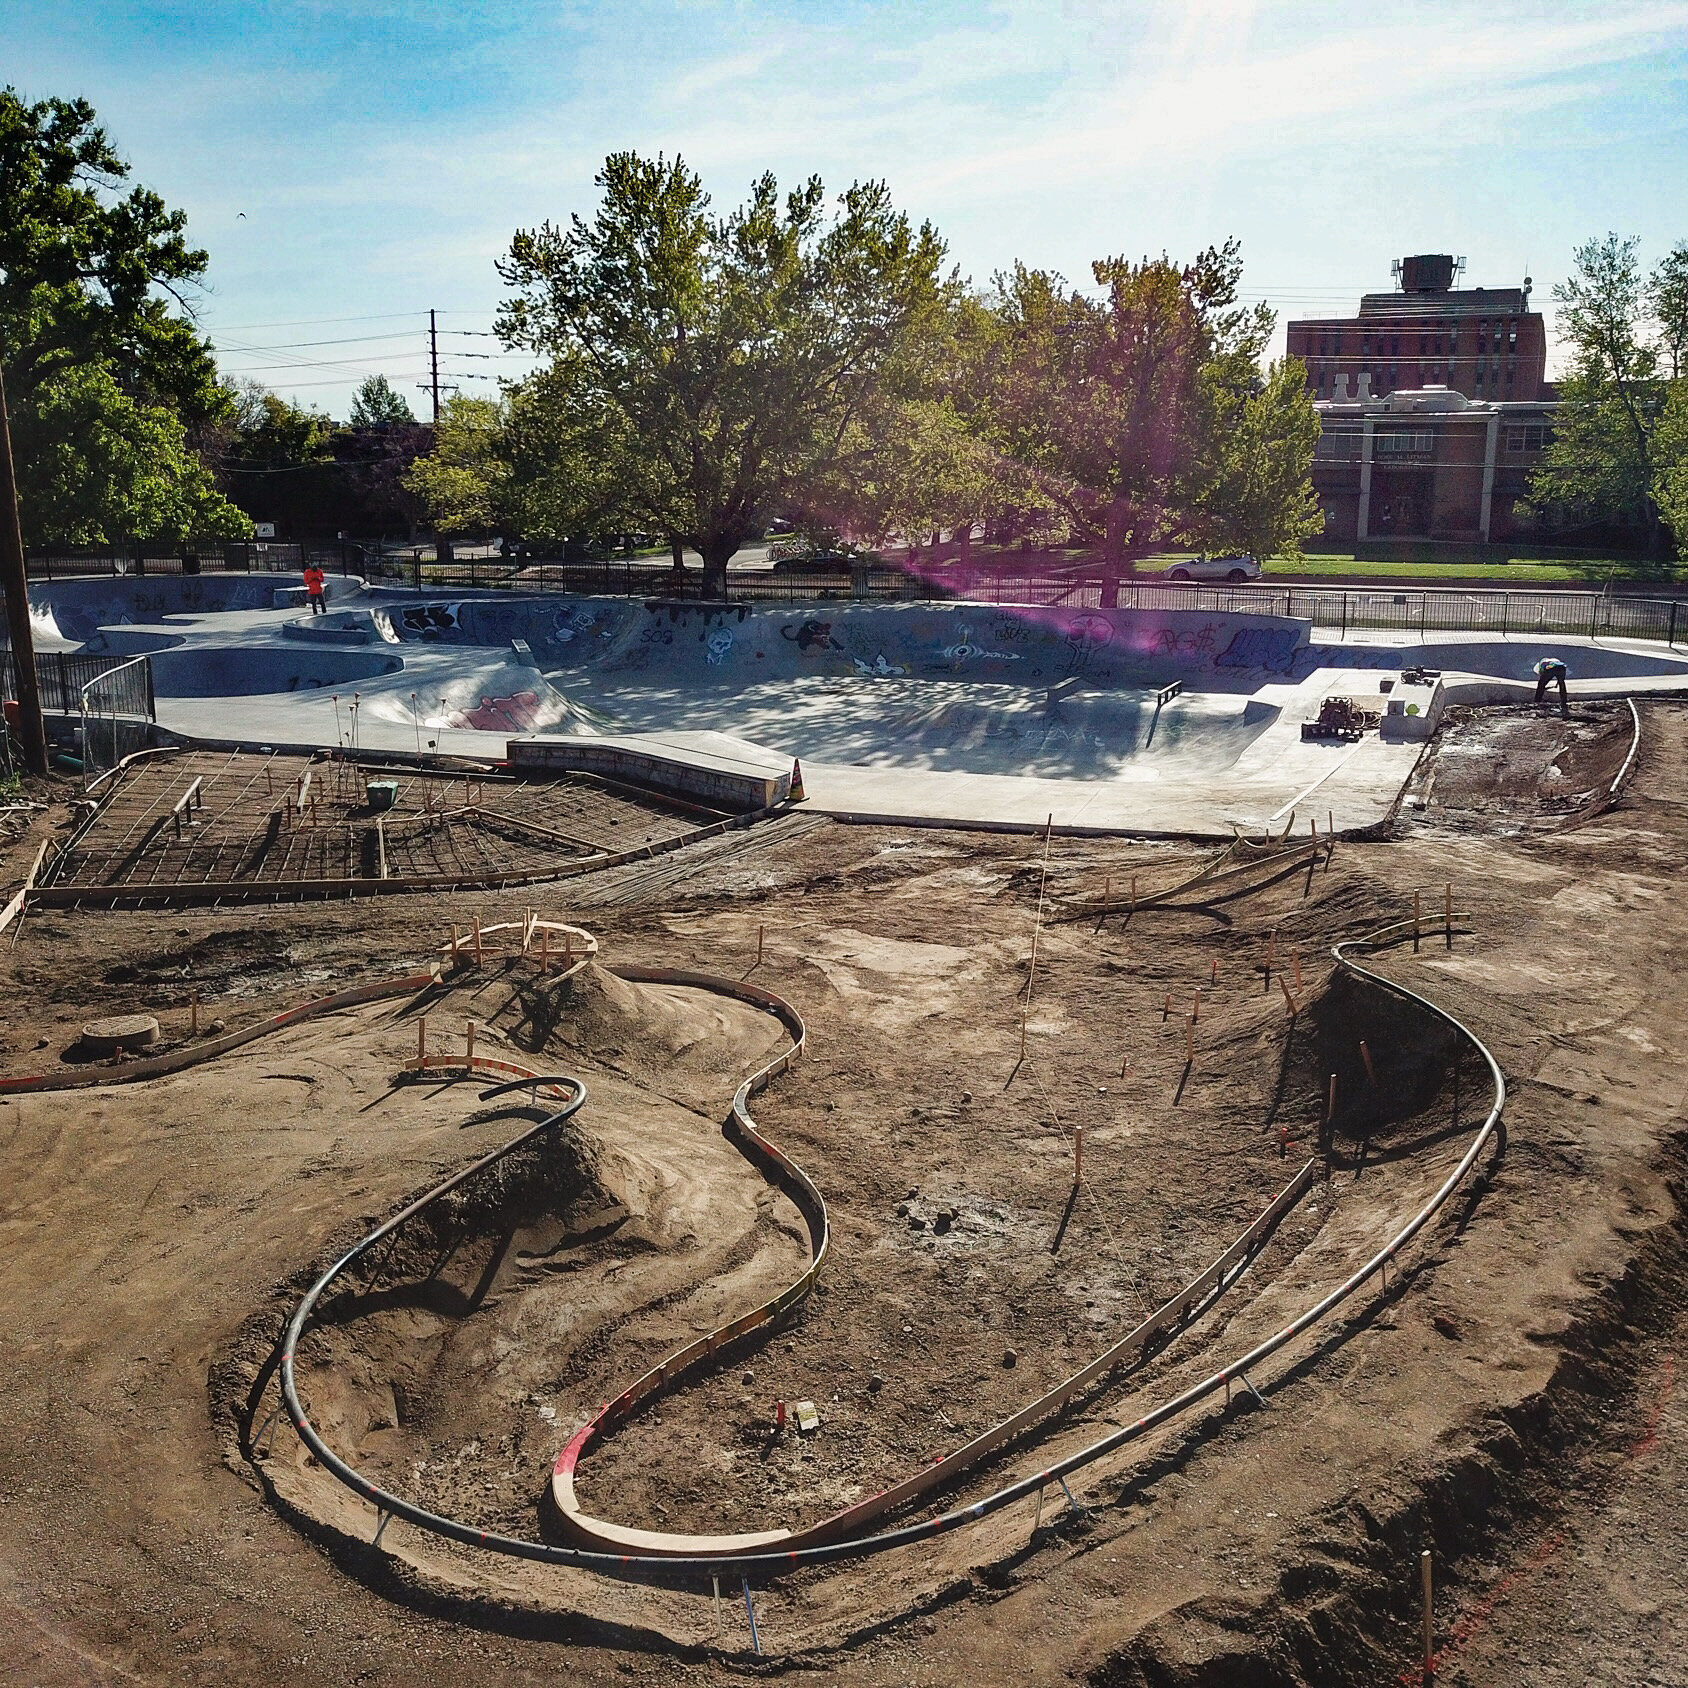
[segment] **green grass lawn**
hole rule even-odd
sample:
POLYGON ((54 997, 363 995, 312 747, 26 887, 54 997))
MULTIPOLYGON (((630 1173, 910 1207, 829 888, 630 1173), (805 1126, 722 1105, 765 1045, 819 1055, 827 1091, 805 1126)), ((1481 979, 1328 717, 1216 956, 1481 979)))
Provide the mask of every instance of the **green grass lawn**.
POLYGON ((1274 557, 1262 563, 1265 576, 1344 579, 1411 579, 1429 582, 1480 581, 1500 585, 1548 582, 1601 586, 1610 578, 1624 583, 1645 579, 1636 574, 1633 560, 1564 560, 1518 558, 1506 563, 1414 562, 1357 558, 1341 554, 1310 554, 1298 559, 1274 557))

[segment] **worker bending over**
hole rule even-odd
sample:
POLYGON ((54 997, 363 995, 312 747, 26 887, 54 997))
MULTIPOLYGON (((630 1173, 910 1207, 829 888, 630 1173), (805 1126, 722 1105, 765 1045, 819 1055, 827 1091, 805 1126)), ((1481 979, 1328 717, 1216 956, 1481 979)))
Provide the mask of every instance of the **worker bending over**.
POLYGON ((1537 706, 1542 705, 1549 683, 1557 683, 1561 717, 1568 716, 1567 676, 1568 672, 1566 664, 1556 657, 1545 657, 1535 662, 1536 688, 1534 701, 1537 706))

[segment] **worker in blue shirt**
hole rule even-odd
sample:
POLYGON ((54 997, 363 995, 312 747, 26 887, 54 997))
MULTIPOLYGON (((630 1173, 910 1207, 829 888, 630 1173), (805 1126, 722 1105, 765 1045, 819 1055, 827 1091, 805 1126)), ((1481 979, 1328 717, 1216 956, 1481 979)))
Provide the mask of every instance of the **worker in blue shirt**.
POLYGON ((1558 657, 1544 657, 1533 664, 1537 682, 1534 701, 1537 706, 1542 704, 1549 684, 1557 683, 1561 717, 1568 716, 1567 676, 1568 672, 1566 664, 1558 657))

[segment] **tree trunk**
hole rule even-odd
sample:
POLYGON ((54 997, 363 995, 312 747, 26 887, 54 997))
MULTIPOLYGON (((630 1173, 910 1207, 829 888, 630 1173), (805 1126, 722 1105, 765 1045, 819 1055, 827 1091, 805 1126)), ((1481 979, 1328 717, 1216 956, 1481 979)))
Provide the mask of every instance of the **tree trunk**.
POLYGON ((730 540, 712 536, 707 538, 699 548, 703 558, 703 574, 699 596, 705 601, 724 602, 727 597, 727 564, 738 547, 730 540))

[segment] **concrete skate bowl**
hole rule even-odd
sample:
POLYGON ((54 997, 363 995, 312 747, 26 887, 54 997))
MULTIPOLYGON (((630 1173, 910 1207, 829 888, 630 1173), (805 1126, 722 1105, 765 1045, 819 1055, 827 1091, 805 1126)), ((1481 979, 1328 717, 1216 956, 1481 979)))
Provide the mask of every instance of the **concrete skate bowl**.
POLYGON ((105 577, 30 584, 31 625, 36 638, 48 648, 82 645, 96 638, 103 629, 153 625, 167 621, 189 622, 202 615, 240 610, 274 609, 277 591, 298 583, 297 577, 285 576, 105 577))
MULTIPOLYGON (((896 1551, 884 1579, 805 1582, 831 1616, 804 1627, 823 1646, 933 1595, 915 1588, 927 1568, 936 1588, 959 1564, 1013 1558, 1028 1520, 1002 1516, 1019 1501, 1061 1504, 1092 1467, 1099 1478, 1121 1466, 1112 1456, 1217 1399, 1271 1391, 1275 1356, 1368 1286, 1386 1285, 1393 1263, 1469 1177, 1499 1132, 1506 1090, 1491 1056, 1467 1029, 1417 994, 1373 971, 1361 955, 1412 941, 1411 922, 1337 947, 1338 979, 1327 996, 1299 1005, 1302 1040, 1285 1043, 1280 1088, 1321 1082, 1332 1071, 1342 1094, 1323 1152, 1298 1170, 1204 1270, 1088 1364, 945 1457, 791 1528, 747 1515, 718 1495, 723 1528, 672 1531, 660 1517, 594 1517, 575 1496, 593 1442, 633 1435, 660 1461, 664 1406, 725 1369, 730 1375, 802 1307, 828 1251, 827 1211, 804 1173, 763 1139, 745 1109, 750 1091, 789 1064, 797 1044, 747 1078, 733 1099, 728 1131, 754 1173, 791 1198, 801 1223, 772 1216, 773 1237, 750 1252, 707 1221, 694 1237, 678 1232, 648 1200, 655 1185, 680 1192, 680 1207, 702 1161, 653 1177, 617 1129, 541 1122, 408 1205, 321 1272, 273 1350, 277 1313, 256 1315, 241 1365, 225 1373, 239 1435, 278 1505, 343 1547, 342 1564, 366 1567, 390 1593, 406 1588, 477 1621, 512 1604, 556 1617, 587 1614, 636 1645, 708 1646, 710 1589, 896 1551), (1276 1230, 1319 1186, 1320 1160, 1398 1181, 1396 1213, 1347 1246, 1355 1265, 1286 1320, 1269 1281, 1253 1304, 1243 1288, 1276 1230), (594 1262, 624 1232, 626 1248, 662 1264, 664 1274, 636 1307, 618 1285, 606 1298, 594 1294, 594 1262), (1450 1082, 1487 1111, 1480 1122, 1441 1113, 1450 1082), (559 1402, 608 1399, 572 1436, 559 1402), (783 1249, 790 1263, 802 1268, 783 1291, 761 1300, 783 1249), (276 1439, 278 1374, 298 1441, 276 1439), (1119 1390, 1130 1405, 1103 1414, 1120 1426, 1096 1437, 1096 1412, 1119 1390), (643 1593, 597 1587, 594 1576, 650 1584, 643 1593), (711 1259, 728 1263, 707 1288, 693 1270, 711 1259), (490 1550, 508 1562, 463 1556, 446 1544, 490 1550), (970 1546, 939 1546, 967 1526, 970 1546), (788 1258, 806 1229, 808 1260, 788 1258)), ((512 990, 506 1024, 546 1048, 528 1055, 539 1078, 652 1031, 651 1071, 696 1047, 696 1002, 688 1009, 674 993, 708 992, 775 1013, 801 1039, 801 1021, 777 1000, 732 981, 625 968, 619 981, 586 971, 570 992, 512 990), (555 1028, 573 1024, 573 1044, 559 1046, 555 1028)), ((743 1205, 729 1204, 726 1230, 743 1229, 743 1205)))
POLYGON ((1181 611, 1085 611, 957 605, 838 606, 776 611, 739 606, 669 605, 498 595, 376 604, 371 614, 383 637, 397 643, 490 647, 520 640, 589 724, 617 732, 708 727, 821 761, 994 773, 1012 771, 1068 778, 1116 777, 1133 763, 1150 779, 1157 758, 1212 771, 1229 767, 1276 713, 1248 698, 1262 684, 1306 665, 1308 625, 1280 618, 1212 615, 1181 611), (1175 707, 1163 708, 1157 695, 1176 681, 1185 694, 1175 707))
POLYGON ((206 698, 252 696, 353 688, 357 684, 400 673, 403 659, 382 653, 279 645, 247 646, 202 646, 158 652, 152 662, 155 693, 163 698, 206 698))

